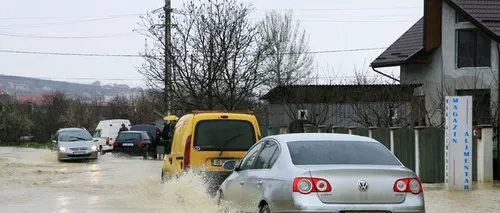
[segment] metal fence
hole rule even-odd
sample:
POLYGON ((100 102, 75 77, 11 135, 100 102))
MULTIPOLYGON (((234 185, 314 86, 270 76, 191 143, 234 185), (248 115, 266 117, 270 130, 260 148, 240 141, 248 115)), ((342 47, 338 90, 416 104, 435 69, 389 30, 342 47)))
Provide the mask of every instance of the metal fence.
MULTIPOLYGON (((445 157, 444 142, 444 129, 435 127, 407 128, 340 128, 342 127, 327 128, 323 126, 310 126, 305 128, 304 132, 321 132, 350 134, 371 137, 383 144, 394 153, 407 168, 416 171, 416 154, 419 154, 420 167, 419 175, 422 182, 427 183, 444 183, 444 161, 445 157), (415 149, 417 130, 418 132, 418 142, 419 152, 417 153, 415 149), (392 144, 391 141, 391 134, 392 136, 392 144), (393 147, 391 148, 391 143, 393 147)), ((280 133, 280 128, 269 128, 261 125, 261 133, 263 137, 280 133)), ((473 137, 473 165, 477 165, 477 138, 473 137)), ((477 166, 473 166, 473 181, 477 181, 477 166)), ((287 127, 280 127, 282 129, 287 127)))

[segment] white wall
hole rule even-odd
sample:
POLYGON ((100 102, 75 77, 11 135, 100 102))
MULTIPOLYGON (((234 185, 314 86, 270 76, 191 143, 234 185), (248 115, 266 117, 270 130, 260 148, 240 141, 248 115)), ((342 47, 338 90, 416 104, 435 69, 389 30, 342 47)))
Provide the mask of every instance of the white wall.
MULTIPOLYGON (((443 2, 442 31, 442 42, 441 46, 428 56, 427 60, 431 60, 432 64, 422 65, 407 65, 401 66, 401 83, 423 83, 422 91, 426 96, 426 107, 428 111, 434 111, 436 105, 443 95, 455 95, 455 91, 461 89, 491 89, 492 111, 492 116, 497 98, 498 74, 498 43, 491 41, 491 61, 492 59, 491 67, 473 68, 457 68, 456 63, 456 29, 475 28, 472 23, 456 23, 456 12, 447 4, 443 2)), ((429 121, 435 124, 441 122, 441 111, 437 111, 429 121)))

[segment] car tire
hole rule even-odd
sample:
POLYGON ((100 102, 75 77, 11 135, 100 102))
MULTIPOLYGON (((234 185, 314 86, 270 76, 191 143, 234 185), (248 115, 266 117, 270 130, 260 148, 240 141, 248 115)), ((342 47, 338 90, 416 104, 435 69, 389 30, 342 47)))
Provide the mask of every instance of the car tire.
POLYGON ((218 207, 220 210, 220 212, 225 213, 229 213, 228 205, 222 205, 222 202, 224 198, 222 191, 219 190, 218 189, 216 197, 217 195, 218 199, 217 197, 217 203, 218 207))
POLYGON ((264 204, 260 209, 260 211, 258 212, 263 213, 271 213, 271 211, 268 205, 266 204, 264 204))
POLYGON ((101 155, 104 155, 106 152, 103 150, 102 145, 99 147, 99 151, 101 155))

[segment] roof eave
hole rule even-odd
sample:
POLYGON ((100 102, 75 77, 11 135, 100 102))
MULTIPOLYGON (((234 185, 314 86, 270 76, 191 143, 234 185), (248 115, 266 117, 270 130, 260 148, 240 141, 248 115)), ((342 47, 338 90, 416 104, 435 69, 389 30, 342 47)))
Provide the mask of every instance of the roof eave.
POLYGON ((401 61, 397 61, 377 63, 372 63, 370 66, 373 68, 381 68, 398 66, 412 64, 420 64, 421 62, 412 60, 414 59, 414 58, 419 56, 424 53, 425 53, 423 46, 421 49, 417 51, 413 54, 407 58, 401 61))

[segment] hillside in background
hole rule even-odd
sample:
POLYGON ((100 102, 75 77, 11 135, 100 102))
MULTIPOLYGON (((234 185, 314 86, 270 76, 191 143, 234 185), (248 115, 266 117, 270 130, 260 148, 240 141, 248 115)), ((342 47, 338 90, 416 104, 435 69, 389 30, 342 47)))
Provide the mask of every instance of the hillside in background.
POLYGON ((102 85, 98 82, 94 82, 93 84, 84 84, 40 79, 16 76, 0 75, 0 89, 12 96, 38 96, 48 92, 59 91, 63 92, 70 96, 76 96, 88 98, 92 98, 107 99, 116 95, 123 96, 129 96, 138 92, 142 91, 142 88, 131 88, 127 85, 123 84, 106 85, 102 85))

